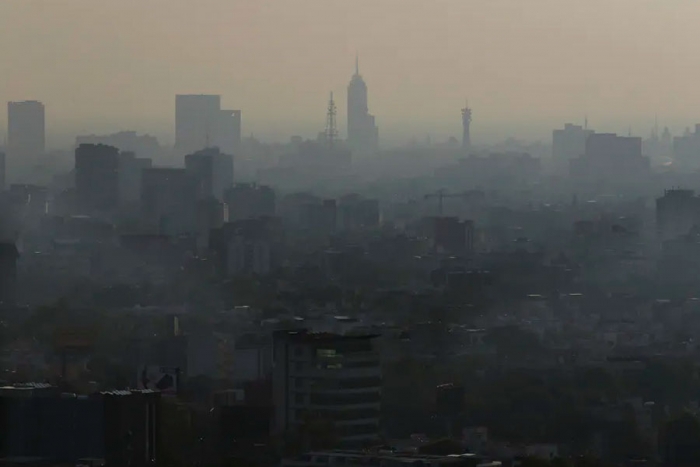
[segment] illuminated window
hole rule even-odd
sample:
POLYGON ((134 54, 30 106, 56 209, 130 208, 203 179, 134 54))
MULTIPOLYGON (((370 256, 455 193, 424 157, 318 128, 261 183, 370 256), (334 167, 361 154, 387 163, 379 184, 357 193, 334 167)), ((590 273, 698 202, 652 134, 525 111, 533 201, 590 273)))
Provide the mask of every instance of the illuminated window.
POLYGON ((317 349, 316 353, 317 357, 326 358, 331 358, 336 357, 336 350, 334 349, 317 349))

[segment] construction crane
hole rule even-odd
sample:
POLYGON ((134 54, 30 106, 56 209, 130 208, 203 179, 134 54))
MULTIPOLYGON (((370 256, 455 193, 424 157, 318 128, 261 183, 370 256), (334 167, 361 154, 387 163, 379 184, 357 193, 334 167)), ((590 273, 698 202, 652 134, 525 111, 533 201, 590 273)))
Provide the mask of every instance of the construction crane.
POLYGON ((480 190, 470 190, 460 193, 449 193, 444 189, 437 190, 438 191, 424 195, 424 199, 438 198, 438 211, 440 216, 444 215, 443 214, 443 200, 446 198, 461 198, 466 200, 475 199, 484 199, 484 192, 480 190))

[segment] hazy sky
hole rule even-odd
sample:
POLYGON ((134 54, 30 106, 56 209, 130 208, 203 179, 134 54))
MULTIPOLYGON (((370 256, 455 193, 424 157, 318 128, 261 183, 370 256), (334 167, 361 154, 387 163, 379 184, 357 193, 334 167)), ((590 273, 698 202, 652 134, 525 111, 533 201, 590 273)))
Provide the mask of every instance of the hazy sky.
MULTIPOLYGON (((474 139, 503 138, 510 132, 523 137, 545 137, 551 127, 567 121, 582 121, 585 113, 595 128, 623 132, 630 124, 635 132, 646 134, 657 112, 661 121, 679 127, 700 121, 699 0, 0 0, 0 101, 38 99, 46 103, 49 144, 69 141, 56 135, 129 129, 154 133, 169 143, 173 138, 175 93, 220 93, 226 107, 243 109, 244 133, 285 138, 294 133, 312 134, 323 128, 326 101, 330 90, 335 92, 344 131, 346 86, 353 71, 355 52, 360 54, 360 67, 370 91, 370 111, 375 114, 382 133, 460 135, 460 108, 467 96, 474 111, 474 139)), ((6 112, 1 112, 0 127, 4 135, 6 112)))

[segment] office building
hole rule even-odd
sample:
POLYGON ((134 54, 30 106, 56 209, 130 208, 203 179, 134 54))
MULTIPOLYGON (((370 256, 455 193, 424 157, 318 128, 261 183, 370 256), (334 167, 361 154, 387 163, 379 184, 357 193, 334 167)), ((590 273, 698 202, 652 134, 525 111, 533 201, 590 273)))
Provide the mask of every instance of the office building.
POLYGON ((146 134, 140 135, 133 131, 121 131, 116 133, 101 135, 85 135, 76 137, 76 148, 82 144, 101 144, 116 147, 122 152, 129 153, 134 153, 135 157, 152 159, 159 156, 162 151, 161 147, 156 137, 146 134))
POLYGON ((240 220, 265 216, 275 216, 276 195, 274 190, 268 186, 255 184, 239 183, 225 192, 225 201, 228 211, 228 221, 232 222, 240 220))
POLYGON ((593 133, 586 138, 585 153, 570 161, 570 172, 572 176, 581 179, 594 180, 623 181, 635 180, 642 176, 649 174, 650 166, 649 158, 642 156, 642 139, 638 137, 623 137, 613 134, 593 133))
POLYGON ((22 101, 20 102, 8 102, 7 162, 8 171, 11 175, 20 167, 31 164, 45 153, 45 109, 43 103, 36 101, 22 101))
POLYGON ((5 190, 6 182, 6 155, 4 152, 0 152, 0 192, 5 190))
POLYGON ((348 144, 353 152, 360 153, 371 153, 377 150, 378 144, 378 129, 376 125, 374 116, 368 113, 368 92, 366 83, 359 73, 359 65, 356 59, 356 66, 355 73, 352 77, 348 86, 347 105, 347 138, 348 144))
POLYGON ((159 233, 165 235, 174 235, 195 233, 197 229, 197 199, 198 187, 196 179, 184 168, 150 168, 142 170, 141 206, 144 222, 151 226, 159 233))
POLYGON ((19 254, 14 242, 6 242, 0 242, 0 308, 4 306, 11 306, 15 304, 16 296, 17 266, 16 265, 19 254))
POLYGON ((221 97, 217 95, 176 95, 176 136, 175 149, 180 154, 186 154, 194 152, 210 147, 214 144, 218 130, 221 113, 221 97))
POLYGON ((429 230, 428 235, 432 242, 432 246, 436 251, 448 253, 470 255, 473 251, 474 225, 472 221, 460 221, 457 217, 441 216, 427 218, 429 230))
POLYGON ((119 170, 118 174, 119 182, 119 195, 121 204, 139 203, 141 197, 141 181, 143 170, 152 167, 152 159, 149 158, 137 157, 135 153, 122 151, 119 156, 119 170))
POLYGON ((219 122, 216 138, 214 142, 224 153, 231 154, 236 154, 240 148, 242 127, 241 114, 241 110, 220 110, 219 122))
POLYGON ((700 197, 696 196, 693 190, 681 189, 665 190, 663 197, 656 198, 656 222, 658 238, 662 241, 678 239, 680 237, 689 235, 694 227, 700 225, 700 197))
POLYGON ((279 221, 275 218, 269 217, 256 217, 229 222, 220 227, 211 230, 209 242, 210 249, 216 253, 218 273, 223 276, 244 275, 248 274, 265 275, 272 271, 275 265, 275 249, 281 243, 282 231, 279 221))
POLYGON ((119 204, 119 164, 120 154, 117 148, 105 145, 82 144, 75 151, 75 177, 77 201, 78 205, 84 212, 99 211, 109 211, 117 208, 119 204))
POLYGON ((186 156, 185 161, 186 170, 195 178, 198 186, 198 198, 203 199, 212 197, 223 202, 225 192, 233 186, 233 177, 234 167, 233 156, 222 153, 218 147, 213 147, 200 150, 186 156))
POLYGON ((379 200, 375 199, 367 199, 363 198, 358 195, 346 195, 339 200, 338 207, 338 225, 341 230, 348 230, 378 228, 380 217, 379 200))
POLYGON ((295 432, 303 435, 308 424, 323 423, 329 436, 333 438, 337 446, 345 447, 360 446, 378 441, 380 435, 379 416, 380 418, 382 377, 379 355, 374 342, 376 335, 343 335, 323 333, 313 333, 302 331, 279 331, 275 333, 273 347, 273 402, 275 409, 274 431, 278 433, 295 432))
POLYGON ((566 123, 563 129, 557 129, 553 130, 552 148, 552 156, 555 163, 561 163, 562 167, 566 167, 571 160, 584 154, 586 150, 586 139, 595 132, 593 130, 589 130, 583 126, 566 123))
POLYGON ((85 396, 73 394, 61 394, 59 389, 46 384, 26 384, 0 388, 0 430, 4 435, 0 440, 0 457, 10 462, 14 459, 23 459, 22 463, 27 465, 29 458, 35 462, 31 465, 72 465, 85 464, 87 459, 100 465, 113 466, 130 465, 135 467, 159 464, 162 434, 160 430, 161 394, 157 391, 114 391, 85 396))
POLYGON ((683 168, 694 169, 700 168, 700 124, 696 124, 693 134, 688 131, 682 136, 673 137, 673 163, 683 168))

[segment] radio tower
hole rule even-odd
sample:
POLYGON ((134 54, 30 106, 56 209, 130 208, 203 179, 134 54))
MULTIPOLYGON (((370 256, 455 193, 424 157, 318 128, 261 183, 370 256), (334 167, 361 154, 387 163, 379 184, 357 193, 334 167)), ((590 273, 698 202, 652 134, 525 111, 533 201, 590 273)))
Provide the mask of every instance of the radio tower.
POLYGON ((470 133, 470 125, 472 117, 472 111, 469 107, 467 101, 465 108, 461 109, 462 116, 463 132, 462 146, 465 150, 469 150, 471 146, 470 133))
POLYGON ((336 123, 336 117, 337 111, 332 92, 330 94, 330 98, 328 103, 326 121, 325 138, 329 149, 333 149, 336 140, 338 136, 337 128, 336 123))

